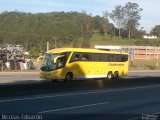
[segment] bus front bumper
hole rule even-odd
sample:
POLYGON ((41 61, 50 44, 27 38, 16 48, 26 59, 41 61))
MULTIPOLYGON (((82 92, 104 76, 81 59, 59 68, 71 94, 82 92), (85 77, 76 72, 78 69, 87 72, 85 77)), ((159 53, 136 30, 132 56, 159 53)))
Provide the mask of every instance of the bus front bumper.
POLYGON ((56 74, 56 71, 47 72, 43 71, 40 71, 40 77, 41 79, 52 80, 53 80, 57 79, 55 80, 60 79, 62 78, 56 74))

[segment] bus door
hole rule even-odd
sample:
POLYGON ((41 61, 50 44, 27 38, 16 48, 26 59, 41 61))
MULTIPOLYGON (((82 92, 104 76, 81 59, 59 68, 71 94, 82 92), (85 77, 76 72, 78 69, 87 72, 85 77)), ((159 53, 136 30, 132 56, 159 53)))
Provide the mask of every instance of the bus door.
POLYGON ((67 62, 66 56, 62 55, 61 56, 57 56, 54 60, 55 65, 56 63, 56 70, 58 70, 58 75, 61 79, 62 78, 65 76, 65 70, 66 60, 67 62))
POLYGON ((78 77, 82 76, 82 69, 80 63, 82 58, 81 53, 76 52, 75 51, 72 55, 71 59, 69 63, 68 67, 70 71, 68 71, 73 73, 73 77, 76 78, 80 78, 78 77))

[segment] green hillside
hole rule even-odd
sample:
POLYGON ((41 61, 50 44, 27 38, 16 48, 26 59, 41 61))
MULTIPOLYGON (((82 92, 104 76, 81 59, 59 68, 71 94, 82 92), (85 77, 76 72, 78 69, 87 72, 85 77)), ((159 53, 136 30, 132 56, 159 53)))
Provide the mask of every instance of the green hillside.
POLYGON ((128 40, 128 29, 121 29, 121 37, 118 37, 118 29, 111 23, 109 21, 106 17, 95 16, 89 15, 84 12, 58 12, 42 13, 38 13, 34 14, 15 11, 16 12, 6 12, 0 13, 0 44, 19 44, 23 45, 25 50, 30 52, 32 56, 39 56, 40 53, 44 53, 46 50, 46 43, 49 42, 50 44, 50 48, 61 47, 94 47, 94 45, 153 45, 155 46, 160 45, 160 39, 152 40, 146 40, 142 39, 142 35, 143 31, 139 31, 136 29, 132 34, 131 40, 128 40))

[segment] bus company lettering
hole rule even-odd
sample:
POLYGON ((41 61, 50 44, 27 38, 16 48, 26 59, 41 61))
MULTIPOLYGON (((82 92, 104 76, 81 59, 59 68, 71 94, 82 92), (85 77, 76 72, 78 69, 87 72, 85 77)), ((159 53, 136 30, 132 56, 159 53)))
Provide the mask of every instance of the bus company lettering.
POLYGON ((108 66, 124 66, 124 64, 118 63, 109 63, 108 66))

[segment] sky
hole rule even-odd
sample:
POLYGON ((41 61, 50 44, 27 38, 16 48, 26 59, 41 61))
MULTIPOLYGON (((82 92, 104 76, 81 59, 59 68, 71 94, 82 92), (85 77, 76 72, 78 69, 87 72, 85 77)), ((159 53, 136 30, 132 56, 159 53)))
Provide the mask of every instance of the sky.
POLYGON ((144 10, 140 13, 141 17, 140 24, 139 28, 143 27, 144 30, 149 33, 152 28, 156 26, 154 25, 160 25, 160 0, 0 0, 0 13, 4 12, 5 11, 17 11, 24 12, 37 13, 41 12, 42 13, 51 12, 55 11, 56 12, 64 11, 65 12, 75 11, 80 12, 85 11, 93 16, 98 15, 103 16, 103 12, 107 11, 110 12, 114 9, 116 5, 120 5, 124 6, 124 5, 129 2, 136 3, 144 10))

